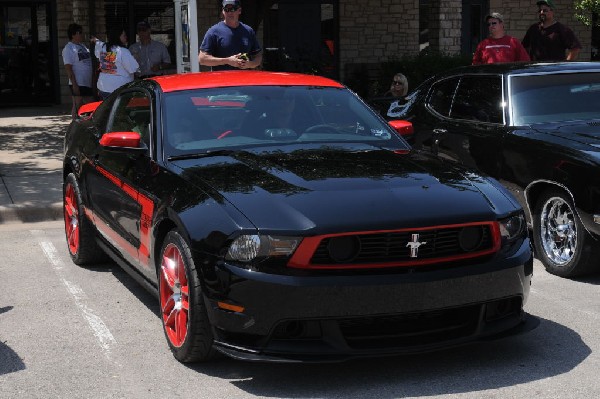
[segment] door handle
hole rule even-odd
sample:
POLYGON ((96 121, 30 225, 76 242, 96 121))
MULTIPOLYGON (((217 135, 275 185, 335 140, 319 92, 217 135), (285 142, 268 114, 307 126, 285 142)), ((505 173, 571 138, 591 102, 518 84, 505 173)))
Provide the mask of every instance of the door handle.
POLYGON ((442 128, 435 128, 434 130, 433 128, 433 133, 436 134, 443 134, 447 133, 447 130, 442 128))

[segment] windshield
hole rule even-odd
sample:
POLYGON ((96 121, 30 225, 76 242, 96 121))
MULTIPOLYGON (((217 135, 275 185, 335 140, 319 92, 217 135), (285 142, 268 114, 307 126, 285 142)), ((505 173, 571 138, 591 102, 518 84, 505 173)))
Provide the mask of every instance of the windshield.
POLYGON ((600 119, 600 73, 570 73, 539 75, 514 76, 510 80, 513 121, 513 125, 519 125, 578 120, 600 119))
POLYGON ((345 88, 294 86, 245 86, 192 90, 165 94, 163 118, 163 138, 166 156, 179 156, 223 149, 246 149, 258 146, 274 146, 303 143, 341 143, 346 142, 371 143, 378 146, 393 148, 407 148, 408 146, 395 131, 377 116, 353 94, 345 88))

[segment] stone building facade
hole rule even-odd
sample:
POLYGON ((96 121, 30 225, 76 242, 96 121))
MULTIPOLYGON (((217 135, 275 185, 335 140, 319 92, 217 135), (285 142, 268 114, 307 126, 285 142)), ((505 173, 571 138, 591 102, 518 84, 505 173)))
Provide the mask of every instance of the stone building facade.
MULTIPOLYGON (((484 14, 491 10, 502 13, 506 20, 507 33, 521 39, 529 26, 537 20, 535 0, 394 0, 390 1, 374 0, 308 0, 301 2, 283 0, 274 6, 263 10, 265 16, 254 20, 259 21, 257 31, 260 42, 271 49, 287 23, 269 17, 277 7, 283 8, 283 3, 292 4, 296 7, 308 4, 318 4, 316 14, 312 11, 306 15, 321 15, 322 27, 326 21, 328 28, 321 32, 321 37, 309 34, 312 28, 319 26, 308 23, 305 31, 298 27, 298 20, 289 24, 297 31, 286 34, 298 43, 309 36, 318 41, 328 40, 331 45, 331 61, 325 68, 329 75, 343 82, 347 77, 353 65, 367 65, 374 69, 383 62, 409 55, 416 55, 426 44, 431 49, 450 54, 469 53, 469 45, 466 40, 472 29, 469 25, 473 21, 480 23, 479 32, 472 36, 478 40, 487 32, 481 27, 484 14), (482 16, 473 18, 472 10, 477 10, 482 16), (424 31, 428 39, 424 44, 424 31), (425 20, 428 29, 422 28, 425 20)), ((53 101, 67 104, 71 102, 61 52, 67 41, 66 31, 69 24, 75 21, 83 26, 85 35, 95 34, 102 38, 107 26, 118 17, 119 24, 124 22, 131 42, 135 41, 135 24, 147 6, 149 18, 159 11, 175 23, 172 2, 164 0, 36 0, 40 3, 48 4, 50 17, 49 26, 52 53, 50 59, 49 73, 55 77, 50 79, 54 92, 53 101), (155 3, 160 3, 165 7, 157 11, 155 3), (111 12, 107 13, 109 3, 111 12)), ((578 60, 589 60, 592 48, 592 28, 585 26, 573 18, 573 1, 558 2, 555 14, 559 20, 573 29, 583 46, 578 60)), ((197 0, 199 42, 206 30, 220 18, 220 0, 197 0)), ((243 0, 242 21, 248 15, 243 12, 250 10, 248 14, 255 15, 261 0, 243 0)), ((0 0, 0 6, 5 10, 16 1, 0 0)), ((267 62, 265 66, 275 69, 282 65, 267 62)), ((312 52, 312 58, 319 58, 318 53, 312 52)))

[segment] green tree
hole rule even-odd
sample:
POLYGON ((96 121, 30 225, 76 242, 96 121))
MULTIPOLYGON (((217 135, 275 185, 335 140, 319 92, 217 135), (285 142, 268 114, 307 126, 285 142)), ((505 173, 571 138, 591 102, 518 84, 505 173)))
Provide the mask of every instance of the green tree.
POLYGON ((575 18, 580 21, 587 26, 591 26, 593 25, 600 26, 600 21, 598 20, 594 21, 593 16, 594 13, 600 15, 600 0, 578 0, 574 2, 575 10, 575 18))

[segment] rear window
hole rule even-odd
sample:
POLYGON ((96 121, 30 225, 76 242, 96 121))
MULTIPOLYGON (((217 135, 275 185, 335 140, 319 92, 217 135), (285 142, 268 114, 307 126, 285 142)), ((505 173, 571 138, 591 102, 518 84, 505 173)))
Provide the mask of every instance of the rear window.
POLYGON ((581 120, 600 119, 600 73, 570 73, 537 75, 515 76, 508 79, 511 93, 511 105, 513 125, 525 125, 541 123, 581 120))

